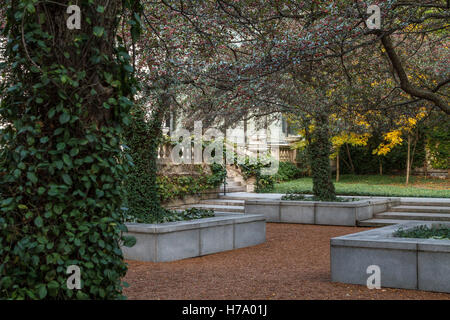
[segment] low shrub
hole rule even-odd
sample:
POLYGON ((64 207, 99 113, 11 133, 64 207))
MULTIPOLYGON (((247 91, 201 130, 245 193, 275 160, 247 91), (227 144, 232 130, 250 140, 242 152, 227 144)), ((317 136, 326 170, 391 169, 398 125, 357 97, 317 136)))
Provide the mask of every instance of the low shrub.
POLYGON ((275 181, 278 182, 288 181, 300 178, 306 176, 307 172, 307 168, 300 169, 294 164, 290 162, 279 162, 279 167, 278 172, 274 176, 275 181))

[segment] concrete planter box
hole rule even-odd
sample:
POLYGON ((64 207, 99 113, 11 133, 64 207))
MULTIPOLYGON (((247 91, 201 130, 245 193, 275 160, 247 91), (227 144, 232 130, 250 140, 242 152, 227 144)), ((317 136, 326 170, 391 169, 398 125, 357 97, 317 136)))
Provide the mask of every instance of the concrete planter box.
POLYGON ((159 224, 150 224, 128 223, 128 235, 134 236, 138 242, 131 248, 125 247, 121 248, 124 255, 125 259, 142 261, 161 262, 172 261, 246 247, 256 245, 265 242, 265 217, 262 215, 238 215, 216 214, 215 217, 186 221, 175 222, 159 224))
POLYGON ((245 214, 263 213, 266 217, 268 222, 296 223, 309 224, 347 226, 356 226, 359 221, 372 218, 374 214, 387 211, 393 205, 399 204, 399 200, 385 199, 367 199, 363 200, 348 202, 331 202, 309 201, 273 200, 245 200, 245 214))
POLYGON ((450 241, 445 240, 403 238, 393 237, 393 233, 400 228, 409 229, 421 225, 433 226, 440 225, 450 226, 450 223, 422 222, 408 222, 408 223, 386 227, 339 237, 331 238, 331 275, 332 281, 345 283, 367 285, 368 274, 366 269, 371 265, 376 265, 380 267, 381 277, 381 286, 386 287, 423 290, 450 293, 450 241))

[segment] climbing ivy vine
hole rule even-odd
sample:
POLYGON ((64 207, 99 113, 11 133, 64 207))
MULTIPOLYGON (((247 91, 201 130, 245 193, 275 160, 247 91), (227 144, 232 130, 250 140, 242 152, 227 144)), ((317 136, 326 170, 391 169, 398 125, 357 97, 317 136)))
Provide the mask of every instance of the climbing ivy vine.
POLYGON ((2 122, 0 137, 0 299, 88 299, 110 299, 121 298, 123 285, 121 281, 127 270, 120 248, 120 242, 130 245, 132 241, 121 236, 125 230, 121 208, 123 195, 122 181, 130 162, 121 149, 123 127, 130 122, 129 111, 133 104, 132 97, 135 92, 133 74, 128 51, 116 34, 122 18, 131 25, 131 34, 135 39, 139 34, 139 22, 140 2, 135 0, 83 0, 75 2, 81 9, 81 28, 71 30, 66 26, 67 6, 75 3, 65 0, 5 0, 6 12, 6 24, 1 34, 7 41, 4 52, 5 62, 0 65, 2 75, 0 115, 2 122), (81 289, 67 289, 67 267, 71 265, 79 266, 81 273, 81 289))

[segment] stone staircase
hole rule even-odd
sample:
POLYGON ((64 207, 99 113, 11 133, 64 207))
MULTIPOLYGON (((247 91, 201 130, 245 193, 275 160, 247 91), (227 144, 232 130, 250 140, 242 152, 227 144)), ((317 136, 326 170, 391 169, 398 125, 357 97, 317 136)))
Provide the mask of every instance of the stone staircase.
MULTIPOLYGON (((239 171, 232 166, 227 166, 227 172, 226 187, 225 189, 226 193, 233 192, 242 192, 246 191, 246 185, 245 181, 239 171)), ((223 193, 224 191, 224 186, 223 184, 220 188, 220 192, 223 193)))
POLYGON ((420 201, 414 200, 402 200, 400 205, 392 207, 389 211, 377 214, 373 218, 359 222, 359 226, 364 227, 379 227, 401 223, 408 221, 443 221, 450 222, 450 201, 436 201, 431 199, 429 200, 424 200, 420 201))

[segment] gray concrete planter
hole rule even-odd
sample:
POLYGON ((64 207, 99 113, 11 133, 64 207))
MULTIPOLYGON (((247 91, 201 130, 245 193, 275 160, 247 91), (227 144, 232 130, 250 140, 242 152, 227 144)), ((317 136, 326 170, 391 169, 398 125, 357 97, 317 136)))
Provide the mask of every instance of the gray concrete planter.
POLYGON ((380 270, 381 287, 412 289, 450 293, 450 241, 445 240, 403 238, 393 237, 393 233, 400 228, 409 229, 421 225, 431 226, 438 224, 450 225, 450 223, 422 222, 408 222, 408 223, 381 228, 334 238, 331 239, 331 275, 332 281, 345 283, 366 285, 369 275, 367 271, 368 266, 374 265, 379 266, 380 270))
POLYGON ((124 255, 125 259, 142 261, 161 262, 172 261, 246 247, 256 245, 265 242, 265 217, 262 215, 238 215, 216 214, 216 217, 185 221, 157 224, 150 224, 128 223, 128 235, 134 236, 138 240, 132 248, 122 247, 122 251, 124 255))
POLYGON ((366 199, 362 200, 349 202, 331 202, 309 201, 273 200, 245 200, 245 214, 263 213, 266 217, 268 222, 296 223, 309 224, 347 226, 356 226, 359 221, 372 218, 374 214, 387 211, 391 206, 399 204, 399 200, 387 199, 366 199))

